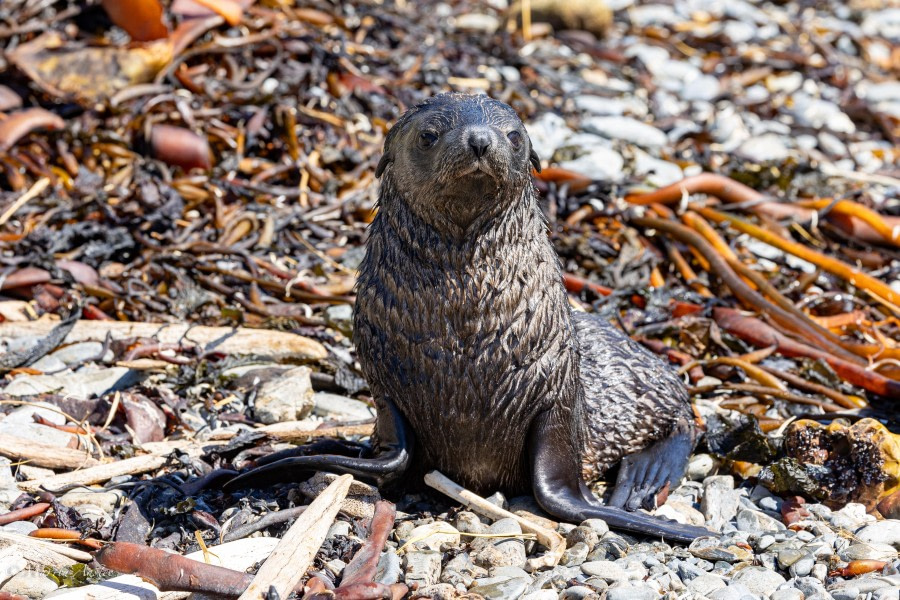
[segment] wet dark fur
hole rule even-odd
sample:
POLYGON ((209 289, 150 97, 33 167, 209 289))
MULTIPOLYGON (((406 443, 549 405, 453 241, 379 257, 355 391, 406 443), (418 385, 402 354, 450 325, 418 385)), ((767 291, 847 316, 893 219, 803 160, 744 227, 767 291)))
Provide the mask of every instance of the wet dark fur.
POLYGON ((413 469, 435 468, 477 492, 528 493, 531 483, 527 438, 536 416, 549 410, 570 422, 571 438, 560 451, 580 457, 585 480, 595 480, 624 456, 638 452, 680 428, 690 430, 691 416, 686 390, 673 371, 610 324, 592 315, 571 312, 562 282, 559 261, 551 245, 530 174, 535 160, 522 124, 510 107, 486 97, 443 95, 409 111, 390 132, 379 172, 383 175, 378 215, 371 226, 366 256, 360 270, 354 328, 359 359, 377 402, 390 398, 416 433, 413 469), (483 169, 490 174, 466 174, 472 159, 466 147, 464 123, 486 123, 503 133, 518 129, 525 141, 518 150, 496 131, 483 169), (423 128, 441 132, 437 145, 424 151, 416 147, 423 128))

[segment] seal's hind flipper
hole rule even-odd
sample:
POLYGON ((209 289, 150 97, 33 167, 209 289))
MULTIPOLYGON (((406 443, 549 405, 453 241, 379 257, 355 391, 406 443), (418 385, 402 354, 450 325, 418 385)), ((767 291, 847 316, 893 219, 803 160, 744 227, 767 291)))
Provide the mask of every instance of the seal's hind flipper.
POLYGON ((684 474, 694 443, 690 425, 682 426, 680 422, 669 436, 653 444, 641 452, 626 456, 622 459, 617 480, 609 505, 632 511, 642 507, 648 510, 655 510, 657 495, 663 487, 669 484, 674 488, 684 474))

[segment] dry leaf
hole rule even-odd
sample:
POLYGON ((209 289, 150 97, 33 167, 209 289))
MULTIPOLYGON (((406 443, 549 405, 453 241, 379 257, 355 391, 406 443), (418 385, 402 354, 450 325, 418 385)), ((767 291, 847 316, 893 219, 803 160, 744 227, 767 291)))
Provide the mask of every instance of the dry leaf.
POLYGON ((163 21, 163 7, 158 0, 102 0, 102 5, 112 21, 118 26, 125 30, 134 41, 149 41, 166 38, 169 32, 163 21))

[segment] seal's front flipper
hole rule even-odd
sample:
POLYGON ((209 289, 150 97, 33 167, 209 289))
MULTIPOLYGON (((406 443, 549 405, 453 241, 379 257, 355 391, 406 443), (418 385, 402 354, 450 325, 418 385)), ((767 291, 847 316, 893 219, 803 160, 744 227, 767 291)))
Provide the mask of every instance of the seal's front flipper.
POLYGON ((694 443, 691 424, 679 421, 669 436, 653 444, 641 452, 625 456, 622 460, 617 480, 609 505, 632 511, 642 507, 648 510, 656 509, 656 496, 667 483, 674 487, 684 474, 694 443))
POLYGON ((716 534, 704 528, 686 525, 638 512, 629 512, 619 507, 603 505, 581 493, 582 483, 580 477, 581 469, 577 450, 572 441, 577 438, 569 430, 571 426, 561 411, 550 410, 537 417, 529 433, 534 495, 540 506, 550 514, 564 521, 579 523, 586 519, 597 518, 604 520, 610 527, 679 542, 688 543, 699 537, 716 534))
POLYGON ((413 440, 409 425, 391 401, 386 401, 379 407, 377 427, 380 453, 374 457, 344 456, 331 454, 296 456, 267 461, 263 458, 263 464, 239 475, 225 484, 224 489, 228 491, 250 487, 261 487, 277 483, 301 481, 307 478, 311 472, 322 471, 353 475, 358 478, 381 486, 402 476, 409 466, 413 440))

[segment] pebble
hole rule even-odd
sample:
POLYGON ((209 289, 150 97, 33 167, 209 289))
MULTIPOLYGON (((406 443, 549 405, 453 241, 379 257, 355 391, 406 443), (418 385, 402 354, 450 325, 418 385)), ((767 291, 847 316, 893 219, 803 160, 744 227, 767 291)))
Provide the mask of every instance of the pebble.
POLYGON ((747 509, 743 509, 738 512, 736 521, 738 530, 751 533, 772 532, 784 531, 786 528, 781 522, 761 512, 747 509))
POLYGON ((450 524, 442 521, 435 521, 430 523, 418 526, 411 530, 406 538, 402 540, 405 543, 410 543, 414 546, 420 549, 427 549, 436 551, 441 550, 442 545, 455 546, 460 543, 460 532, 450 524))
POLYGON ((626 117, 595 116, 582 120, 582 127, 585 131, 597 134, 613 140, 620 140, 633 143, 639 146, 647 148, 656 148, 666 145, 668 141, 667 135, 655 127, 632 118, 626 117))
POLYGON ((518 598, 523 595, 525 591, 531 583, 530 577, 514 577, 500 576, 486 578, 475 580, 475 584, 469 591, 473 594, 477 594, 488 600, 494 600, 513 599, 518 598))
POLYGON ((737 514, 742 496, 741 492, 734 489, 734 478, 730 476, 713 476, 705 478, 703 486, 704 490, 700 508, 709 526, 716 531, 721 531, 726 523, 730 522, 737 514))
POLYGON ((20 571, 11 577, 4 583, 0 587, 0 591, 12 594, 17 594, 31 598, 42 598, 59 588, 59 586, 39 570, 26 569, 20 571))
POLYGON ((376 582, 388 585, 398 582, 402 573, 400 557, 392 549, 381 553, 376 569, 375 580, 376 582))
POLYGON ((897 552, 893 546, 877 542, 870 542, 866 543, 858 543, 852 544, 838 553, 843 560, 892 560, 897 558, 897 552))
MULTIPOLYGON (((72 344, 63 347, 55 351, 49 355, 69 366, 77 366, 87 361, 93 360, 97 360, 103 350, 103 343, 95 341, 86 341, 72 344)), ((112 360, 115 356, 112 350, 108 349, 102 358, 103 361, 112 360)))
POLYGON ((265 424, 272 424, 287 421, 299 420, 309 415, 313 408, 314 403, 313 398, 314 394, 310 378, 310 368, 305 366, 299 366, 284 372, 262 383, 258 390, 254 405, 254 415, 261 422, 265 424))
POLYGON ((719 461, 709 454, 697 454, 691 457, 688 464, 685 477, 694 481, 702 481, 708 477, 712 472, 718 468, 719 461))
MULTIPOLYGON (((575 585, 564 590, 558 595, 559 600, 595 600, 599 599, 599 595, 592 589, 590 587, 575 585)), ((609 597, 607 594, 607 600, 609 597)))
POLYGON ((624 165, 624 159, 619 153, 608 147, 596 145, 591 147, 583 148, 584 152, 577 158, 560 163, 560 167, 593 179, 616 182, 624 179, 623 169, 624 165))
POLYGON ((726 587, 727 585, 723 578, 717 575, 705 573, 697 577, 692 579, 687 582, 687 588, 693 592, 702 596, 706 596, 715 591, 726 587))
MULTIPOLYGON (((487 568, 503 566, 509 566, 524 567, 527 559, 527 555, 523 540, 515 538, 478 538, 471 544, 474 551, 473 558, 477 565, 487 568)), ((488 528, 488 534, 522 535, 521 527, 515 519, 508 518, 498 520, 488 528)))
POLYGON ((598 577, 610 583, 614 582, 629 581, 629 574, 620 566, 614 562, 610 561, 592 561, 581 564, 581 570, 589 576, 598 577))
POLYGON ((768 598, 772 595, 777 588, 786 581, 783 576, 773 571, 760 567, 752 566, 748 566, 737 572, 732 578, 732 583, 739 583, 747 587, 752 593, 756 593, 768 598))
POLYGON ((404 567, 405 583, 410 584, 416 583, 420 586, 426 586, 438 583, 441 571, 442 553, 434 551, 410 551, 405 554, 404 559, 404 567))
POLYGON ((900 520, 886 519, 863 527, 855 532, 855 537, 859 542, 888 544, 900 549, 900 520))
POLYGON ((320 416, 334 418, 342 420, 357 420, 368 419, 374 417, 375 413, 374 409, 365 404, 364 402, 336 394, 325 392, 315 392, 312 397, 313 405, 313 414, 320 416))
POLYGON ((804 600, 805 596, 803 592, 795 588, 777 589, 771 596, 771 600, 804 600))
POLYGON ((87 399, 98 396, 136 384, 144 376, 141 372, 123 367, 98 368, 94 367, 84 367, 73 373, 71 372, 61 374, 47 375, 19 375, 3 389, 5 394, 16 397, 49 393, 56 393, 66 395, 79 399, 87 399))
POLYGON ((655 600, 660 597, 656 590, 646 586, 631 586, 611 587, 607 590, 606 596, 606 600, 655 600))

